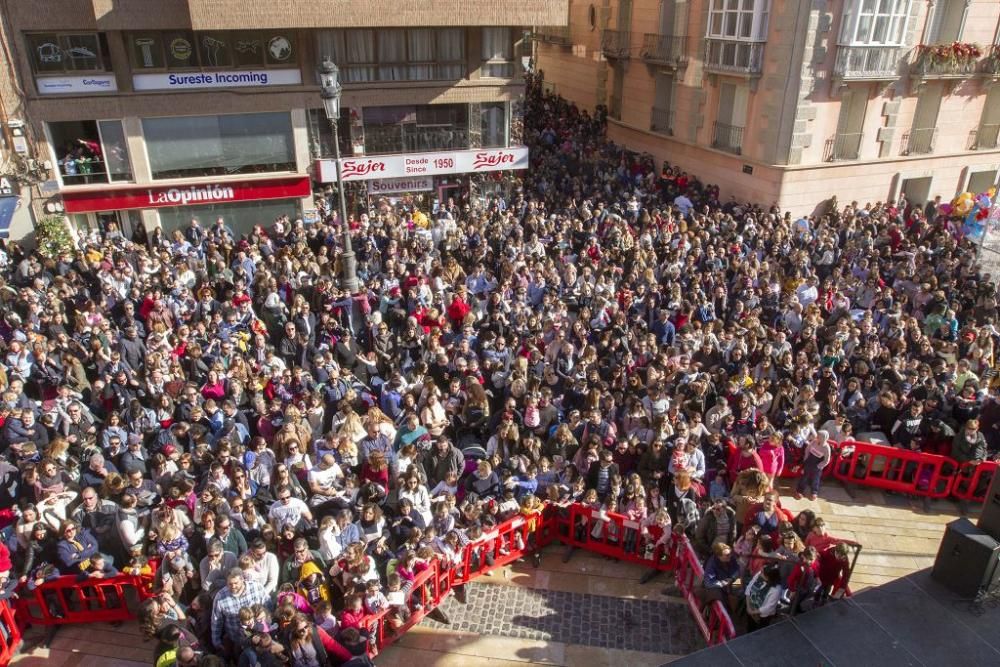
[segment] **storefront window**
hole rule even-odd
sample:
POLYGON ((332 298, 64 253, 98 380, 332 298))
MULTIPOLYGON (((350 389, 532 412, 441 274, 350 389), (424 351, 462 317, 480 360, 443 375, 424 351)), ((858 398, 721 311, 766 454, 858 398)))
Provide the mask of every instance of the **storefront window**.
POLYGON ((506 138, 506 103, 485 103, 481 105, 481 121, 482 147, 489 148, 505 147, 507 143, 506 138))
POLYGON ((365 154, 377 154, 421 152, 440 150, 461 150, 469 148, 468 105, 453 104, 443 105, 368 107, 363 110, 364 126, 365 154))
POLYGON ((117 120, 100 121, 73 121, 48 123, 48 132, 63 185, 81 185, 114 182, 125 182, 133 180, 127 144, 121 122, 117 120))
POLYGON ((268 113, 152 118, 142 119, 143 130, 153 179, 184 178, 289 171, 296 170, 293 136, 290 115, 285 112, 268 113))
POLYGON ((456 80, 465 77, 465 30, 461 28, 414 28, 410 29, 348 29, 320 31, 317 36, 317 52, 322 57, 330 57, 340 67, 342 80, 348 82, 434 80, 456 80))
POLYGON ((161 223, 165 235, 170 234, 173 230, 186 228, 192 218, 197 218, 203 227, 209 227, 217 218, 222 217, 237 236, 250 233, 254 225, 260 224, 268 228, 280 216, 287 215, 294 219, 300 215, 299 200, 270 200, 200 206, 172 207, 158 209, 161 223))
POLYGON ((177 31, 130 32, 128 39, 133 65, 136 71, 253 68, 294 68, 298 66, 297 35, 294 31, 217 31, 205 32, 177 31))
POLYGON ((72 73, 97 72, 108 71, 109 60, 106 40, 103 33, 40 33, 27 35, 29 54, 35 73, 58 75, 72 73))

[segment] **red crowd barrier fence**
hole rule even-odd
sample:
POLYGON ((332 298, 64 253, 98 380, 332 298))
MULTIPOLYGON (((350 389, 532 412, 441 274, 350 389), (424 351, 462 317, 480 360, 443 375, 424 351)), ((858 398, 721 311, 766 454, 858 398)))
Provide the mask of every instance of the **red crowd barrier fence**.
MULTIPOLYGON (((778 475, 778 479, 797 479, 803 475, 803 460, 801 451, 797 451, 794 460, 789 460, 787 453, 785 464, 782 470, 778 475)), ((828 440, 832 450, 832 461, 836 461, 839 457, 841 444, 831 440, 828 440)), ((833 475, 834 465, 828 465, 824 470, 821 476, 825 479, 833 475)))
POLYGON ((841 446, 840 454, 833 464, 833 475, 848 488, 852 485, 862 485, 889 491, 931 498, 945 498, 950 495, 958 465, 953 459, 938 455, 855 441, 845 441, 841 446))
POLYGON ((716 600, 706 605, 698 591, 704 576, 703 567, 689 540, 682 535, 676 541, 671 554, 671 564, 675 574, 675 582, 682 595, 696 623, 709 646, 720 644, 735 637, 735 631, 731 618, 720 601, 716 600))
POLYGON ((81 580, 71 574, 44 583, 32 590, 21 589, 16 607, 20 622, 38 625, 57 625, 102 622, 118 622, 134 619, 138 604, 152 596, 152 576, 120 575, 104 579, 92 578, 81 580))
POLYGON ((993 461, 985 461, 975 465, 967 463, 960 465, 954 478, 952 493, 957 499, 980 503, 985 502, 987 490, 992 479, 1000 467, 1000 463, 993 461))
POLYGON ((0 604, 0 665, 8 665, 22 642, 22 625, 16 617, 14 609, 8 600, 2 600, 0 604))

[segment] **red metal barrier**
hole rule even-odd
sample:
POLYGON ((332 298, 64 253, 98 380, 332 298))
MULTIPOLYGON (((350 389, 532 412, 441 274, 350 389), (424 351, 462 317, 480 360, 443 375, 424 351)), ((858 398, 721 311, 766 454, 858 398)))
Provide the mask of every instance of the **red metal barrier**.
POLYGON ((105 579, 93 578, 82 580, 72 575, 63 576, 43 584, 31 590, 21 589, 16 607, 19 621, 26 624, 51 625, 125 621, 134 619, 138 604, 152 596, 152 575, 123 575, 105 579))
POLYGON ((20 645, 22 638, 22 625, 15 617, 15 611, 8 600, 0 601, 0 667, 6 666, 12 660, 20 645))
POLYGON ((735 637, 735 629, 729 616, 721 602, 716 600, 706 606, 700 595, 699 591, 704 575, 703 567, 689 540, 681 535, 672 554, 671 561, 675 574, 675 582, 685 600, 694 619, 709 646, 723 643, 735 637))
POLYGON ((937 455, 854 441, 845 441, 842 445, 839 457, 834 464, 834 476, 849 488, 853 485, 863 485, 890 491, 931 498, 946 498, 951 494, 954 478, 958 465, 953 459, 937 455))
POLYGON ((954 480, 952 488, 952 495, 962 500, 980 503, 985 501, 989 485, 1000 464, 994 461, 985 461, 975 465, 965 463, 960 466, 954 480))

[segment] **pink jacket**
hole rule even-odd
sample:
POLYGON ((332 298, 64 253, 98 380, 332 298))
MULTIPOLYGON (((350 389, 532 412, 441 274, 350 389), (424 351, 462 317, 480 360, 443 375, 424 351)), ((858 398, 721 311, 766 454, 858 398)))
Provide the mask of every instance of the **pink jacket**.
POLYGON ((771 476, 778 476, 783 471, 785 464, 785 452, 782 446, 771 441, 767 441, 757 451, 762 463, 762 471, 771 476))

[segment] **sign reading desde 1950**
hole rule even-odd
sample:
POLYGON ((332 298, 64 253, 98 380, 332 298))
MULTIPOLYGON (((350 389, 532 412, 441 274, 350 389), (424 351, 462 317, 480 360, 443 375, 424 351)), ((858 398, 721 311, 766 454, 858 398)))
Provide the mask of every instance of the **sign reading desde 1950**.
MULTIPOLYGON (((529 163, 528 148, 521 146, 514 147, 456 151, 387 155, 345 158, 341 160, 341 178, 345 181, 360 181, 397 178, 526 169, 529 163)), ((337 180, 336 167, 334 160, 317 160, 317 174, 321 182, 331 183, 337 180)))

